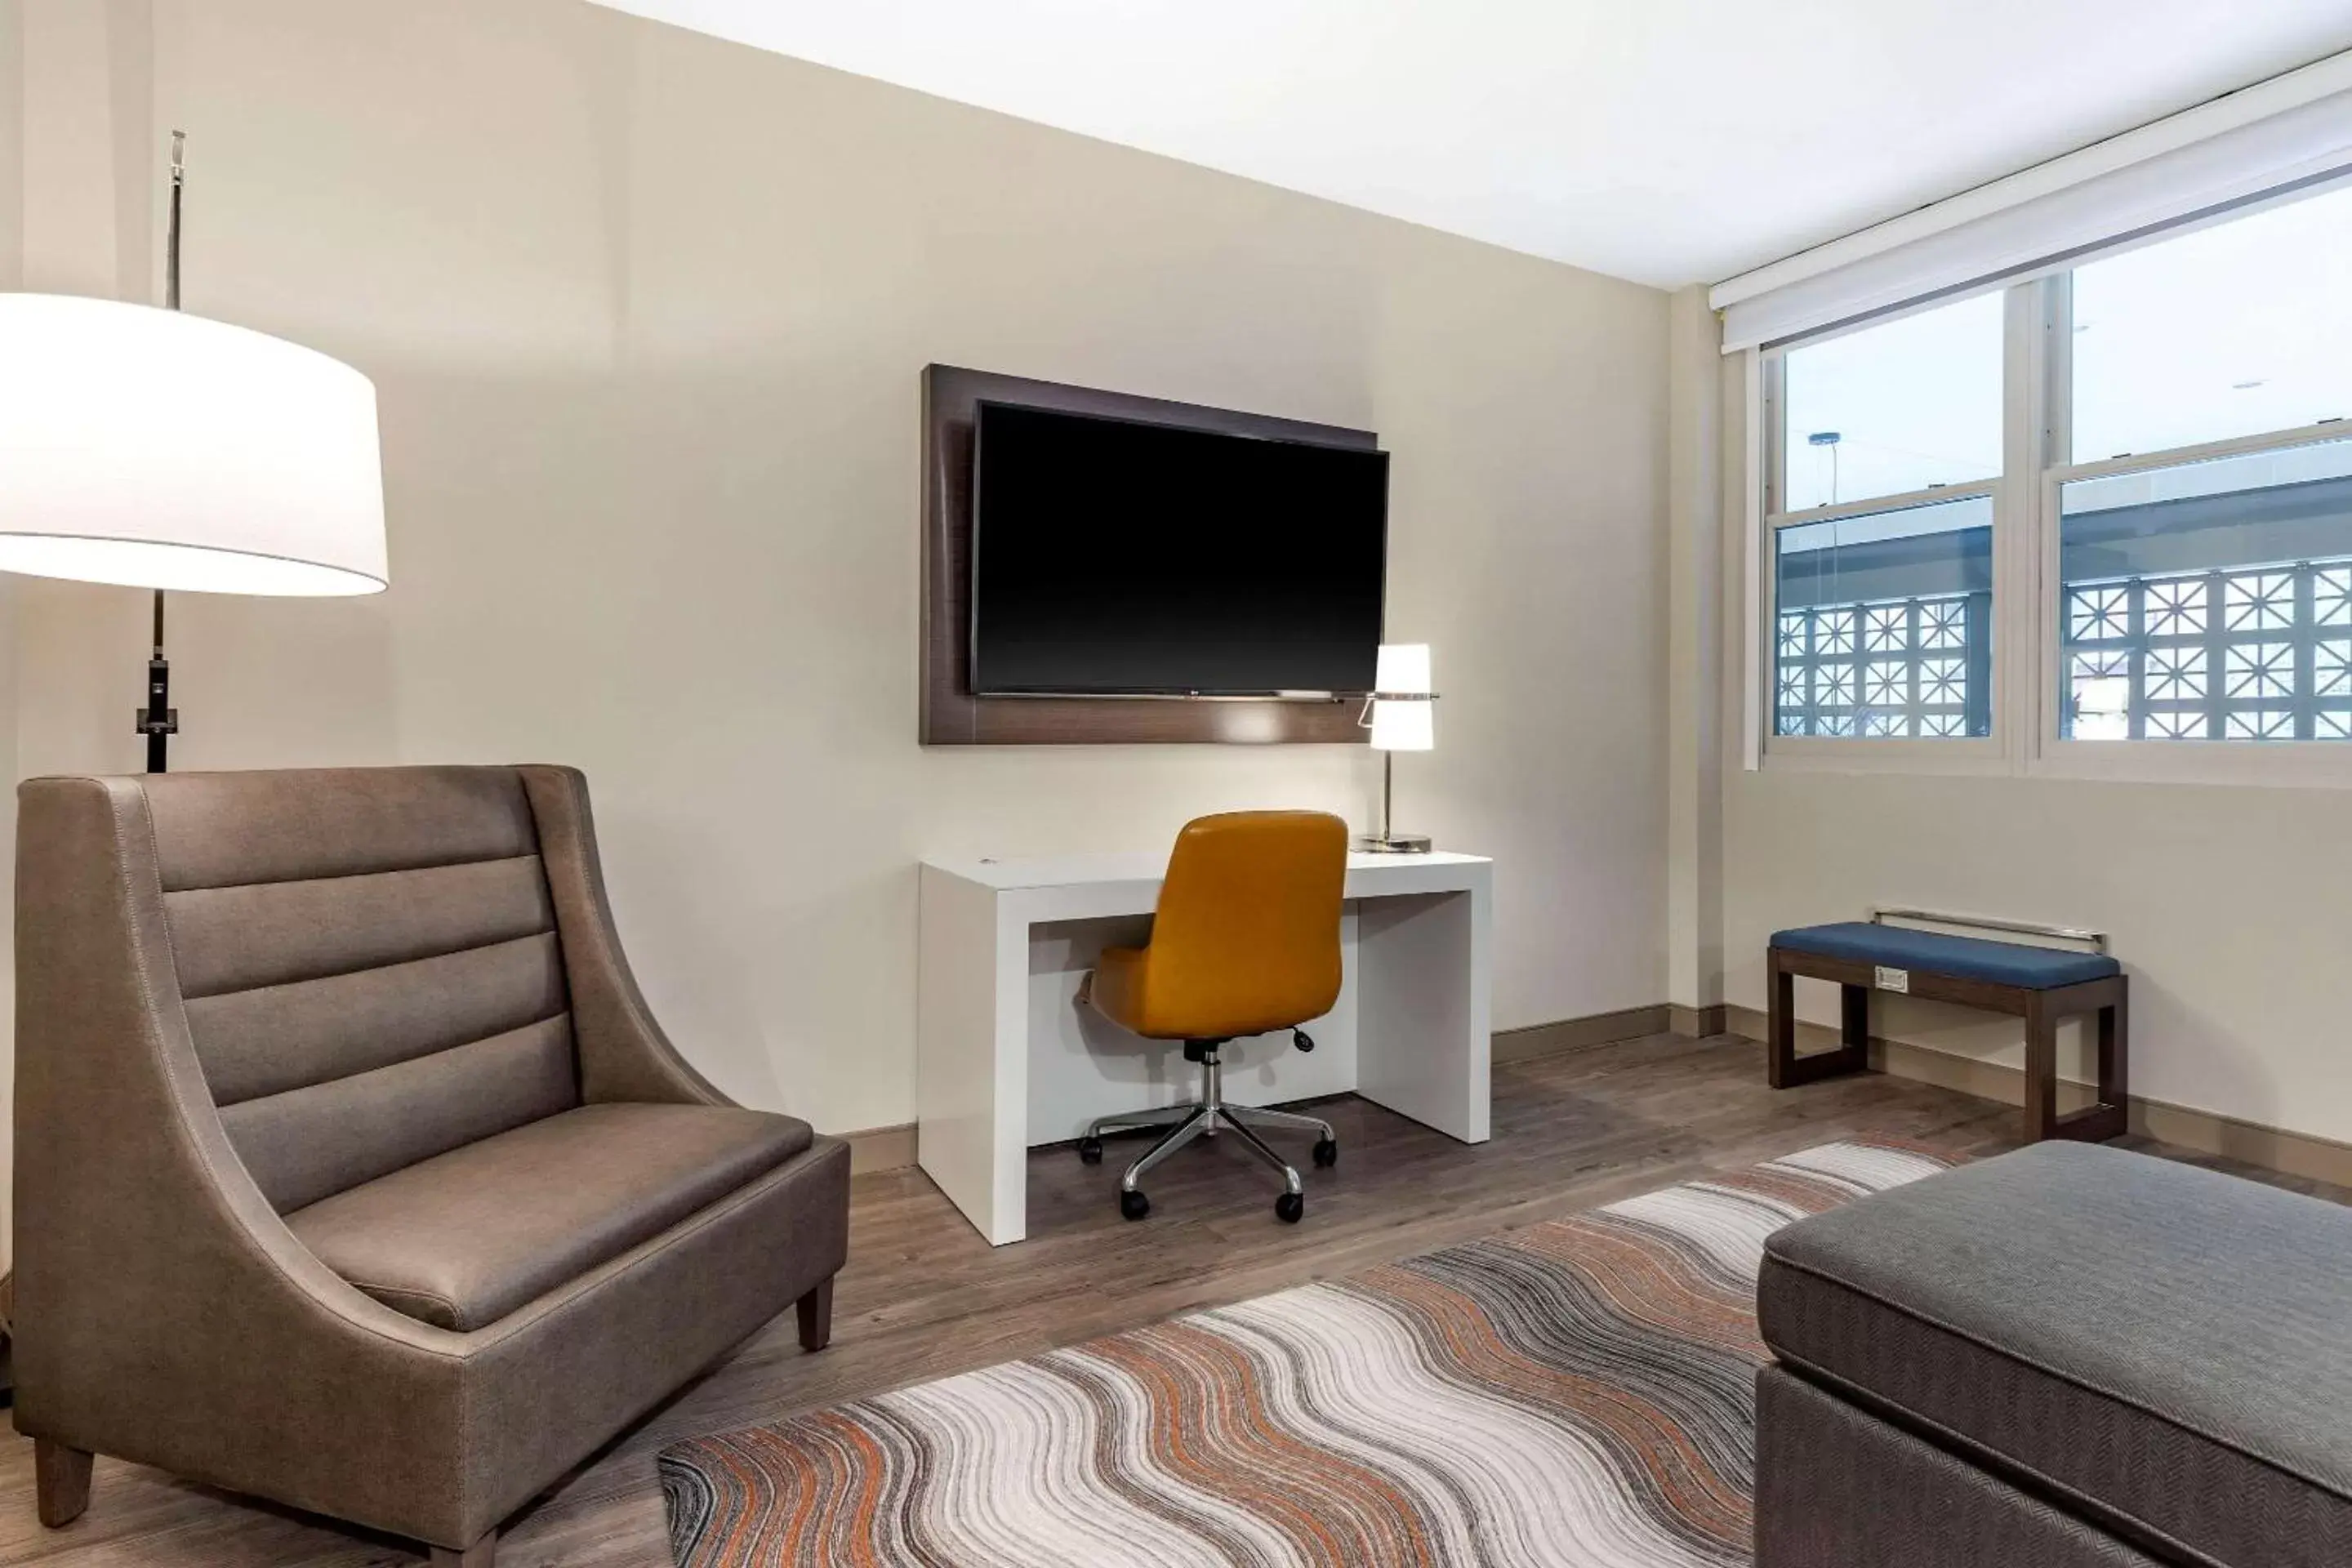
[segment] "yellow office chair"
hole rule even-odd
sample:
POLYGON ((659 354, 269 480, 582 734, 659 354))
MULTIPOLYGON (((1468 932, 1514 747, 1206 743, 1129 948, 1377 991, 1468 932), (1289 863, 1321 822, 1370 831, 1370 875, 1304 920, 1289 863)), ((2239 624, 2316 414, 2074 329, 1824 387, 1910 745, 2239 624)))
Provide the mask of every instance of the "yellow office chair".
POLYGON ((1083 1161, 1099 1163, 1107 1129, 1166 1127, 1170 1130, 1121 1176, 1120 1210, 1129 1220, 1145 1217, 1150 1204, 1138 1184, 1144 1173, 1203 1133, 1229 1128, 1248 1150, 1282 1173, 1286 1189, 1275 1205, 1279 1218, 1295 1224, 1305 1212, 1301 1178, 1249 1125, 1316 1131, 1315 1163, 1332 1166, 1339 1152, 1334 1130, 1319 1118, 1224 1104, 1218 1049, 1234 1038, 1290 1027, 1297 1048, 1310 1052, 1315 1043, 1297 1026, 1331 1010, 1341 985, 1340 918, 1348 851, 1348 827, 1334 815, 1300 811, 1260 811, 1213 815, 1188 823, 1176 841, 1158 901, 1151 939, 1144 949, 1106 949, 1078 994, 1107 1017, 1145 1038, 1183 1040, 1186 1058, 1202 1065, 1202 1094, 1197 1103, 1097 1119, 1078 1146, 1083 1161))

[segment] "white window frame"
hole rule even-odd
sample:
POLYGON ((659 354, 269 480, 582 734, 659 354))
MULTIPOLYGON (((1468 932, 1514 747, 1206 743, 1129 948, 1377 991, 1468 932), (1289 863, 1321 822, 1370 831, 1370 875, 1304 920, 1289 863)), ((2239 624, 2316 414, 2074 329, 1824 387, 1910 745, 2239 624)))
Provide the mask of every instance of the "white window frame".
MULTIPOLYGON (((2352 741, 2068 741, 2057 731, 2065 668, 2065 605, 2058 566, 2062 489, 2076 479, 2099 479, 2249 454, 2352 443, 2352 421, 2338 417, 2307 426, 2079 463, 2072 462, 2072 387, 2060 374, 2053 374, 2035 503, 2041 593, 2037 593, 2034 746, 2027 771, 2053 778, 2094 778, 2122 783, 2198 783, 2286 787, 2352 787, 2352 741)), ((2053 368, 2072 341, 2072 274, 2063 273, 2040 285, 2049 298, 2049 341, 2053 368)))
POLYGON ((2063 739, 2059 734, 2063 646, 2059 554, 2061 488, 2068 482, 2352 439, 2352 418, 2078 464, 2071 460, 2071 270, 2007 287, 2004 322, 2003 473, 1990 479, 1787 513, 1776 510, 1786 449, 1781 390, 1786 352, 1822 337, 1756 351, 1748 381, 1748 601, 1754 610, 1746 642, 1749 767, 1765 771, 2013 775, 2115 782, 2352 788, 2352 741, 2105 741, 2063 739), (1780 528, 1978 496, 1992 497, 1994 550, 1990 735, 1937 739, 1775 735, 1778 611, 1773 543, 1780 528))
MULTIPOLYGON (((2020 359, 2038 365, 2043 336, 2032 312, 2038 308, 2032 284, 2004 289, 2003 472, 1981 480, 1790 511, 1779 510, 1786 451, 1784 381, 1786 353, 1838 334, 1818 334, 1792 343, 1758 351, 1750 426, 1760 437, 1751 456, 1756 482, 1751 484, 1750 556, 1757 620, 1748 642, 1751 671, 1748 695, 1758 721, 1750 764, 1774 771, 2007 774, 2018 771, 2028 731, 2017 721, 2013 697, 2024 674, 2018 657, 2032 643, 2032 616, 2017 613, 2031 602, 2032 547, 2012 520, 2031 514, 2011 476, 2019 471, 2020 416, 2039 417, 2039 396, 2021 397, 2017 382, 2020 359), (1990 734, 1983 736, 1929 738, 1789 736, 1776 733, 1779 619, 1775 543, 1780 529, 1976 498, 1990 500, 1993 540, 1990 734)), ((1857 324, 1859 331, 1895 318, 1890 315, 1857 324)), ((2036 454, 2042 448, 2028 431, 2024 437, 2036 454)), ((1953 303, 1937 299, 1923 310, 1953 303)))

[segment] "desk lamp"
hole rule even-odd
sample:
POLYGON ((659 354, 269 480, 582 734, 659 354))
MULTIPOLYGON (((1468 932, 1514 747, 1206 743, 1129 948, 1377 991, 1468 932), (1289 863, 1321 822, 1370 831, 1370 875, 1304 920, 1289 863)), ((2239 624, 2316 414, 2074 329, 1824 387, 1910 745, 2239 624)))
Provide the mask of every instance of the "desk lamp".
POLYGON ((1392 758, 1395 752, 1433 750, 1433 701, 1429 644, 1381 645, 1378 651, 1374 693, 1369 699, 1362 722, 1370 729, 1370 744, 1383 752, 1381 832, 1357 839, 1357 849, 1379 853, 1427 853, 1433 846, 1428 835, 1397 835, 1392 825, 1392 758))
POLYGON ((323 354, 254 331, 178 312, 182 139, 174 133, 164 309, 79 297, 0 293, 0 571, 154 589, 148 706, 135 716, 152 773, 164 772, 166 738, 177 730, 163 649, 164 589, 268 595, 352 595, 383 590, 387 570, 374 388, 363 374, 323 354))

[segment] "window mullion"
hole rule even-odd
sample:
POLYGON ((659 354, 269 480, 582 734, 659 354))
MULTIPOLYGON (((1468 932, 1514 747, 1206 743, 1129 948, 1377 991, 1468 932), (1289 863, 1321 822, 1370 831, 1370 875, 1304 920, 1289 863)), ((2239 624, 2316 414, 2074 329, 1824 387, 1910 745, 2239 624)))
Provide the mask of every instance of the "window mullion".
POLYGON ((2013 770, 2021 771, 2035 749, 2042 708, 2042 616, 2038 589, 2042 554, 2042 524, 2043 461, 2047 447, 2053 364, 2050 341, 2053 318, 2047 284, 2040 281, 2015 286, 2007 292, 2004 337, 2003 471, 1996 500, 1992 725, 2013 770))
POLYGON ((2043 362, 2040 384, 2042 407, 2039 420, 2040 437, 2032 466, 2037 479, 2047 468, 2072 461, 2072 388, 2074 322, 2072 273, 2062 273, 2042 280, 2037 287, 2042 310, 2042 327, 2038 335, 2043 362))

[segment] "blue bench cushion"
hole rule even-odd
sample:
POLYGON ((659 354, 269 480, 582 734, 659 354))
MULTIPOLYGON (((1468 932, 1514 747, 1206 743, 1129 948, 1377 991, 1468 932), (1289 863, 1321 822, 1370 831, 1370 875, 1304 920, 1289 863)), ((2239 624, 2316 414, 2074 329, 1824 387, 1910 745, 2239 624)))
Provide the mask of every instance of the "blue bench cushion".
POLYGON ((2024 989, 2052 989, 2121 973, 2121 964, 2111 956, 1946 934, 1855 921, 1776 931, 1769 946, 1858 963, 1923 971, 2024 989))

